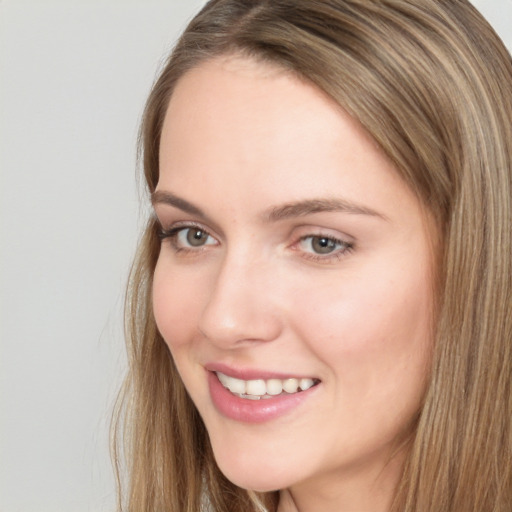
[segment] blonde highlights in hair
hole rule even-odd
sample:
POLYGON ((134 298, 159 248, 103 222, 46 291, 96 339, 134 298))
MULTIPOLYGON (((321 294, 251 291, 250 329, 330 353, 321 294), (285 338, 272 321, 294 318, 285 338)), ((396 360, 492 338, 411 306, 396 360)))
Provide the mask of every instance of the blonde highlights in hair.
MULTIPOLYGON (((466 0, 212 0, 189 24, 156 82, 147 103, 141 130, 141 154, 148 191, 153 193, 158 181, 159 140, 164 118, 175 84, 187 71, 216 56, 236 53, 278 65, 318 86, 361 124, 396 166, 397 171, 436 220, 440 235, 436 335, 431 374, 392 511, 397 512, 504 512, 512 510, 512 314, 512 62, 504 46, 488 24, 466 0)), ((227 512, 277 510, 277 493, 259 494, 236 487, 221 474, 215 463, 205 428, 178 375, 169 352, 154 323, 151 300, 152 277, 159 249, 154 220, 149 220, 131 275, 126 308, 130 367, 124 398, 118 410, 127 443, 125 458, 129 468, 127 511, 195 512, 202 510, 227 512)))

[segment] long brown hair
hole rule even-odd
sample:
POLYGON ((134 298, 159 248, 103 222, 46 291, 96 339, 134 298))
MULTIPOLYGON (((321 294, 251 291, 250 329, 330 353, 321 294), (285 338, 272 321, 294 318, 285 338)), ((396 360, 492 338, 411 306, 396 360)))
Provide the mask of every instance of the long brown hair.
MULTIPOLYGON (((435 217, 441 234, 436 338, 431 375, 392 510, 403 512, 503 512, 512 510, 512 416, 512 60, 500 40, 477 11, 465 0, 213 0, 190 22, 151 91, 141 127, 141 155, 148 192, 154 191, 158 181, 160 132, 175 83, 190 69, 218 55, 236 53, 282 66, 323 90, 362 124, 396 166, 397 171, 435 217)), ((185 391, 168 350, 154 323, 151 300, 152 277, 159 250, 154 219, 150 219, 135 260, 128 290, 126 313, 130 368, 118 414, 119 435, 114 454, 117 462, 123 438, 128 471, 126 502, 128 511, 195 512, 208 509, 216 512, 277 510, 277 493, 258 495, 236 487, 221 474, 215 463, 203 423, 185 391)))

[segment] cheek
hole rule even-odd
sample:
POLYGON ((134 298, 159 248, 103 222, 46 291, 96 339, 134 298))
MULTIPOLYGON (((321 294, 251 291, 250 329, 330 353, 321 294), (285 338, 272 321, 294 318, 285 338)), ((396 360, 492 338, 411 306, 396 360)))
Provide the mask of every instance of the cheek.
MULTIPOLYGON (((324 364, 326 389, 330 390, 328 406, 329 414, 338 419, 338 423, 344 427, 348 437, 352 439, 354 447, 360 446, 356 440, 364 439, 367 446, 378 446, 401 438, 407 431, 420 406, 427 380, 431 348, 430 323, 430 298, 429 289, 421 279, 407 279, 398 286, 398 281, 380 276, 380 280, 354 284, 345 278, 344 284, 338 283, 338 291, 327 296, 317 293, 307 299, 303 297, 299 304, 302 340, 308 340, 310 353, 324 364)), ((340 441, 339 451, 346 450, 346 446, 340 441)))
POLYGON ((313 293, 294 293, 295 297, 301 297, 294 303, 297 308, 296 327, 317 357, 333 370, 336 375, 348 388, 359 388, 362 394, 366 390, 385 389, 388 385, 391 390, 406 379, 418 380, 418 375, 425 375, 431 344, 431 298, 428 278, 413 275, 409 276, 400 275, 386 277, 374 275, 362 281, 347 278, 333 286, 317 288, 313 293), (325 289, 331 290, 327 295, 325 289))
POLYGON ((178 271, 175 267, 165 263, 164 259, 160 258, 157 263, 154 274, 152 295, 154 316, 158 329, 166 342, 172 350, 186 343, 194 330, 201 306, 201 289, 182 272, 178 271))

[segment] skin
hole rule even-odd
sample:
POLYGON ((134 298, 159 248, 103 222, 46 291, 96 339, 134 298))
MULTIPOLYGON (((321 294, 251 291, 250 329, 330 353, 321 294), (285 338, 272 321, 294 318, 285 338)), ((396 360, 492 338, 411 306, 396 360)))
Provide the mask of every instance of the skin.
POLYGON ((403 464, 403 445, 418 411, 428 370, 431 343, 433 270, 432 224, 418 200, 397 175, 395 168, 360 125, 315 87, 278 68, 242 57, 230 56, 205 62, 182 77, 171 98, 161 137, 159 193, 171 193, 201 210, 204 216, 164 202, 161 195, 154 197, 155 212, 165 232, 181 226, 179 234, 164 238, 154 276, 154 312, 159 330, 168 344, 182 378, 207 427, 218 465, 227 477, 241 487, 262 491, 282 489, 279 512, 387 511, 403 464), (237 367, 318 378, 321 382, 299 406, 271 421, 253 424, 231 420, 218 412, 210 397, 204 365, 214 361, 237 367), (350 202, 351 210, 321 211, 269 219, 269 213, 286 204, 315 199, 350 202), (189 224, 204 231, 202 246, 191 246, 187 240, 189 224), (322 237, 337 240, 328 254, 317 254, 318 242, 322 237))

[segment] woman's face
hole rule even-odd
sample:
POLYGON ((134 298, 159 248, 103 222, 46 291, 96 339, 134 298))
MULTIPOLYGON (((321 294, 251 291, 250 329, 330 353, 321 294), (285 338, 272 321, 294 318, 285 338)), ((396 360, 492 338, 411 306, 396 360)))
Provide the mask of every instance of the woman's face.
POLYGON ((153 202, 162 230, 162 246, 154 276, 153 300, 156 323, 169 348, 185 385, 206 424, 218 465, 228 478, 240 486, 257 490, 323 488, 343 478, 371 477, 376 479, 413 422, 424 390, 431 346, 432 284, 431 224, 413 193, 403 184, 389 160, 359 125, 317 89, 276 68, 247 59, 231 57, 210 61, 189 72, 179 81, 170 102, 161 137, 160 176, 153 202))

